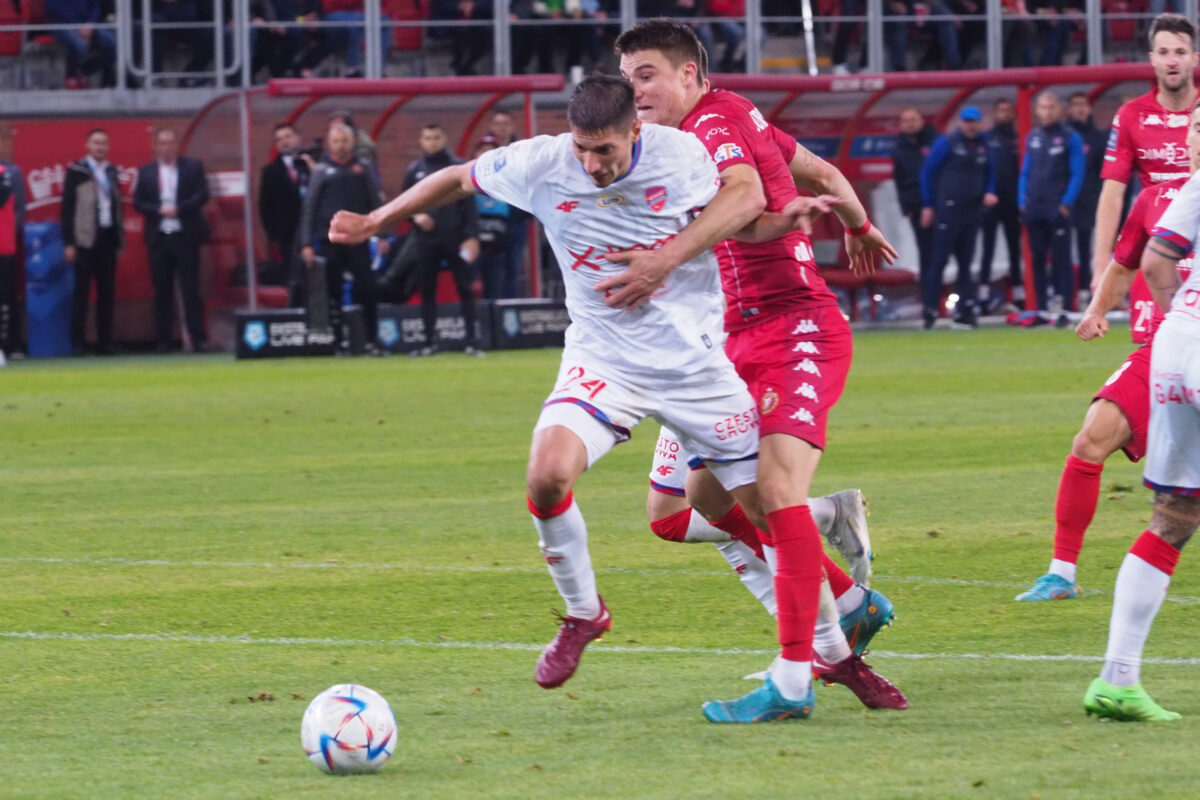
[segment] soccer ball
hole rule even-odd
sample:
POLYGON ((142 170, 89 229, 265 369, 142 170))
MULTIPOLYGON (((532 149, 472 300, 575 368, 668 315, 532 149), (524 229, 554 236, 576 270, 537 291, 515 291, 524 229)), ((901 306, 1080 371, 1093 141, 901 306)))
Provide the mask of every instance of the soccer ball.
POLYGON ((321 693, 309 705, 302 720, 301 739, 307 757, 319 769, 326 773, 339 774, 368 773, 375 772, 387 762, 395 748, 397 731, 394 715, 388 703, 381 695, 366 687, 353 684, 338 684, 321 693))

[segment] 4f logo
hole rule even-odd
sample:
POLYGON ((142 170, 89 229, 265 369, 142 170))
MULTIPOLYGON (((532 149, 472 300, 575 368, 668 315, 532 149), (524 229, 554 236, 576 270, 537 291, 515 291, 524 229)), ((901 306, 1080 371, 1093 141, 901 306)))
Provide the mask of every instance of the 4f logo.
POLYGON ((579 206, 579 201, 567 200, 556 206, 557 209, 565 213, 569 213, 579 206))
POLYGON ((664 464, 657 467, 655 471, 662 476, 665 477, 669 475, 675 471, 675 467, 668 465, 664 464))

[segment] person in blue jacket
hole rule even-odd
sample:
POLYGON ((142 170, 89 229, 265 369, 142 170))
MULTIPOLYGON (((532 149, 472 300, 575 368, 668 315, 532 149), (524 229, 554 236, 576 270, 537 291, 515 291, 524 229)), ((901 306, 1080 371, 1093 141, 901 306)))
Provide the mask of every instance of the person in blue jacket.
MULTIPOLYGON (((1018 183, 1018 199, 1030 246, 1034 282, 1039 310, 1048 311, 1048 278, 1046 266, 1048 252, 1052 259, 1055 290, 1062 300, 1062 312, 1075 310, 1076 288, 1071 259, 1071 215, 1084 181, 1085 165, 1084 144, 1079 134, 1064 123, 1062 104, 1058 96, 1048 89, 1037 96, 1034 111, 1039 124, 1027 135, 1025 154, 1018 183)), ((1067 324, 1064 315, 1059 324, 1067 324)))
POLYGON ((921 214, 921 225, 926 228, 933 227, 933 255, 930 268, 921 274, 921 286, 924 309, 924 328, 931 329, 940 311, 943 272, 951 254, 955 257, 958 269, 955 324, 974 328, 977 324, 971 267, 984 209, 996 204, 994 169, 987 137, 982 131, 982 114, 976 106, 965 106, 960 113, 959 129, 936 139, 921 171, 921 191, 924 207, 921 214))

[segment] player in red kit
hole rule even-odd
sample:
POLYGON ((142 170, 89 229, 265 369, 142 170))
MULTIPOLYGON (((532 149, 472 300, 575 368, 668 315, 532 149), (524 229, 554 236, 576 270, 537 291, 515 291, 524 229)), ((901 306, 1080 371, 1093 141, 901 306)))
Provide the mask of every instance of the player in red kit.
MULTIPOLYGON (((1148 343, 1152 320, 1158 313, 1143 276, 1137 271, 1138 259, 1112 250, 1126 186, 1135 170, 1144 188, 1188 177, 1189 161, 1187 142, 1189 113, 1198 96, 1192 77, 1198 59, 1195 47, 1195 26, 1183 15, 1166 13, 1156 16, 1150 30, 1150 59, 1156 74, 1157 89, 1123 104, 1114 119, 1101 176, 1104 180, 1097 211, 1093 289, 1095 295, 1077 331, 1084 340, 1098 336, 1093 311, 1102 316, 1130 291, 1132 340, 1148 343), (1110 255, 1113 261, 1129 268, 1108 276, 1110 255)), ((1015 599, 1023 601, 1070 599, 1077 596, 1076 568, 1085 533, 1096 511, 1104 461, 1121 448, 1134 462, 1145 452, 1135 444, 1144 441, 1148 405, 1144 388, 1150 350, 1142 353, 1136 352, 1091 404, 1064 466, 1056 498, 1054 552, 1049 571, 1015 599), (1114 399, 1119 385, 1129 381, 1142 401, 1135 409, 1114 399)), ((1128 241, 1128 223, 1122 231, 1122 241, 1128 241)))
MULTIPOLYGON (((709 150, 721 173, 722 191, 746 195, 746 202, 765 203, 764 234, 756 243, 725 241, 716 246, 726 303, 727 352, 758 402, 760 441, 758 486, 769 531, 762 545, 775 566, 774 584, 781 653, 763 686, 735 701, 705 703, 704 714, 712 722, 752 722, 808 717, 815 699, 810 686, 817 619, 834 621, 825 628, 846 653, 837 663, 859 673, 867 668, 845 643, 823 575, 821 537, 806 501, 824 444, 826 417, 843 390, 852 354, 850 330, 813 259, 811 244, 803 232, 769 228, 772 213, 778 217, 798 197, 789 161, 780 151, 780 135, 748 100, 730 92, 710 90, 706 78, 707 56, 689 26, 660 18, 628 29, 616 41, 623 74, 632 81, 640 120, 690 130, 709 150)), ((843 177, 820 169, 813 155, 797 147, 792 157, 807 163, 814 189, 840 198, 834 210, 847 226, 852 265, 862 268, 880 254, 891 261, 896 253, 874 228, 843 177)), ((630 268, 595 287, 609 292, 609 304, 634 307, 652 294, 673 266, 658 250, 620 255, 630 268)))

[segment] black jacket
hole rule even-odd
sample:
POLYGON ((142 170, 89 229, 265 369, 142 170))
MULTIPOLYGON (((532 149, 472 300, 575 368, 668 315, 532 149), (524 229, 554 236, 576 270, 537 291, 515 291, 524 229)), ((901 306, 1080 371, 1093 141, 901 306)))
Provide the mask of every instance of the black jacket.
POLYGON ((293 156, 293 165, 297 178, 293 180, 282 155, 278 155, 274 160, 262 168, 259 189, 259 212, 262 223, 269 239, 279 247, 285 256, 294 248, 303 205, 302 192, 308 186, 310 174, 307 162, 298 156, 293 156))
MULTIPOLYGON (((456 249, 464 240, 479 237, 479 223, 476 203, 474 197, 468 197, 429 212, 436 224, 432 231, 426 232, 418 228, 413 229, 419 241, 433 242, 445 248, 456 249)), ((428 175, 460 161, 445 150, 431 155, 424 155, 410 165, 405 174, 403 186, 406 190, 428 175)))
POLYGON ((1070 127, 1078 133, 1083 141, 1085 157, 1085 170, 1083 184, 1073 209, 1072 218, 1077 227, 1091 228, 1094 224, 1094 218, 1102 184, 1100 176, 1108 137, 1108 133, 1097 128, 1090 117, 1084 122, 1067 121, 1070 127))
POLYGON ((370 212, 378 205, 379 189, 369 165, 354 156, 345 164, 326 159, 321 161, 311 175, 300 221, 298 247, 305 247, 327 242, 329 224, 336 211, 343 210, 363 214, 370 212))
POLYGON ((988 134, 995 179, 996 194, 1001 204, 1017 206, 1018 180, 1020 165, 1018 132, 1012 123, 995 124, 988 134))
POLYGON ((919 214, 923 206, 920 188, 920 172, 930 148, 939 135, 937 129, 932 125, 927 123, 916 135, 898 134, 892 156, 893 164, 893 175, 897 190, 902 213, 906 215, 919 214))
MULTIPOLYGON (((208 240, 209 229, 203 214, 203 208, 209 198, 209 189, 203 165, 199 160, 179 156, 177 160, 178 182, 176 196, 178 216, 182 226, 182 234, 190 244, 199 245, 208 240)), ((147 245, 153 245, 160 235, 161 205, 158 176, 158 164, 156 160, 139 168, 134 195, 134 206, 144 217, 144 240, 147 245)))

